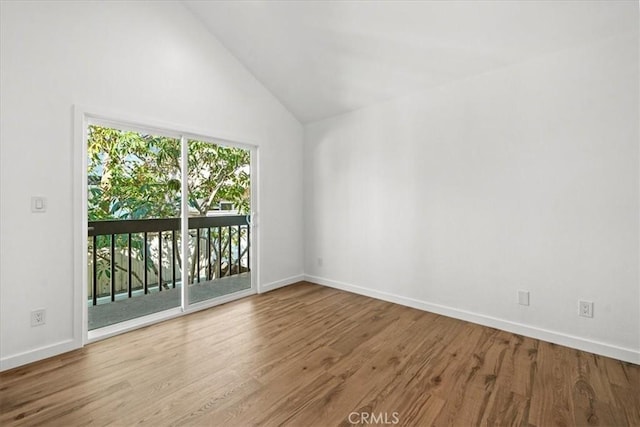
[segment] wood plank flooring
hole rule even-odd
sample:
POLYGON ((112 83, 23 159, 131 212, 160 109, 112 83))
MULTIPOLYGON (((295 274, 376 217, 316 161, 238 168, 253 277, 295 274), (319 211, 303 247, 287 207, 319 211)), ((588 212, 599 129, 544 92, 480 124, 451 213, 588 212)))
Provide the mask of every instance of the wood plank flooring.
POLYGON ((114 337, 66 354, 0 374, 0 426, 78 426, 83 425, 218 426, 279 425, 302 426, 389 425, 427 426, 510 425, 543 426, 640 426, 640 366, 381 301, 307 283, 301 283, 114 337))

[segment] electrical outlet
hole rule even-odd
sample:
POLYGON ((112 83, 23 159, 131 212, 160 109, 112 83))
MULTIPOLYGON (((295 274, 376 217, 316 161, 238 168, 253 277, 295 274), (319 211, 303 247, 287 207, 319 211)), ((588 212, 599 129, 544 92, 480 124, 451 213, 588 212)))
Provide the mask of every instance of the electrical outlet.
POLYGON ((31 326, 33 327, 37 326, 44 325, 46 321, 46 313, 45 309, 36 309, 38 310, 33 310, 31 313, 31 326))
POLYGON ((583 317, 593 318, 593 312, 594 306, 593 302, 585 301, 579 301, 579 315, 583 317))
POLYGON ((520 305, 529 306, 529 291, 519 290, 518 293, 518 302, 520 305))

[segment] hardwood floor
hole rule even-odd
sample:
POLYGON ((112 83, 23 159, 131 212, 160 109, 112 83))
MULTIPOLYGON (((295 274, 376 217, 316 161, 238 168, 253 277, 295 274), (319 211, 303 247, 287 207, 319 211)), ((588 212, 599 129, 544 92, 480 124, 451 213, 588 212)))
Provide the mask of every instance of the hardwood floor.
POLYGON ((76 351, 0 374, 0 426, 152 425, 226 425, 235 426, 260 425, 322 426, 392 424, 416 426, 439 425, 640 426, 640 366, 377 300, 303 282, 262 295, 255 296, 98 342, 76 351))

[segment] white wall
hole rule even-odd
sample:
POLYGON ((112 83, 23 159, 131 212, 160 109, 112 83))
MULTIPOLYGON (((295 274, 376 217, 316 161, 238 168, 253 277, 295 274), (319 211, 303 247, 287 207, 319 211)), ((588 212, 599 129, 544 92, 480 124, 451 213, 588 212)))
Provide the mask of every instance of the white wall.
POLYGON ((380 104, 305 126, 305 272, 310 280, 640 363, 638 37, 636 33, 565 51, 415 95, 380 104), (578 299, 595 302, 594 319, 578 317, 578 299), (517 305, 517 289, 531 291, 531 306, 517 305))
POLYGON ((304 234, 302 206, 301 125, 179 4, 167 2, 0 2, 0 370, 62 348, 73 337, 73 124, 72 105, 77 104, 118 111, 127 116, 147 118, 213 134, 233 135, 260 143, 262 261, 260 267, 263 285, 283 283, 302 274, 304 236, 305 270, 309 279, 630 360, 640 361, 638 85, 638 34, 558 54, 309 125, 306 129, 305 163, 304 234), (28 324, 31 309, 47 307, 47 325, 35 329, 28 324), (30 214, 30 196, 45 195, 49 202, 47 214, 30 214), (578 298, 595 301, 594 319, 577 317, 578 298), (516 289, 531 290, 531 307, 516 305, 516 289))
POLYGON ((1 160, 0 201, 0 356, 3 368, 67 349, 73 334, 73 158, 73 104, 121 112, 125 116, 147 118, 214 135, 231 135, 260 144, 261 252, 261 282, 266 285, 302 275, 302 127, 202 26, 182 5, 170 2, 1 2, 0 62, 1 86, 0 153, 1 160), (42 195, 48 198, 48 213, 31 214, 29 198, 33 195, 42 195), (30 310, 41 307, 47 308, 46 326, 30 328, 30 310))

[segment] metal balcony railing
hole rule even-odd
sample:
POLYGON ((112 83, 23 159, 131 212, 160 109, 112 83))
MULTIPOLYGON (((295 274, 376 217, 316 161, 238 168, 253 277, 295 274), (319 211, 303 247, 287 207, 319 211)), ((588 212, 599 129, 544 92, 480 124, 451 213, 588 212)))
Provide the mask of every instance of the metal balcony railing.
MULTIPOLYGON (((92 221, 88 223, 89 300, 92 305, 131 297, 137 294, 160 291, 181 286, 181 270, 184 262, 180 253, 180 218, 92 221)), ((189 217, 189 283, 192 284, 250 271, 250 217, 241 215, 189 217)))

